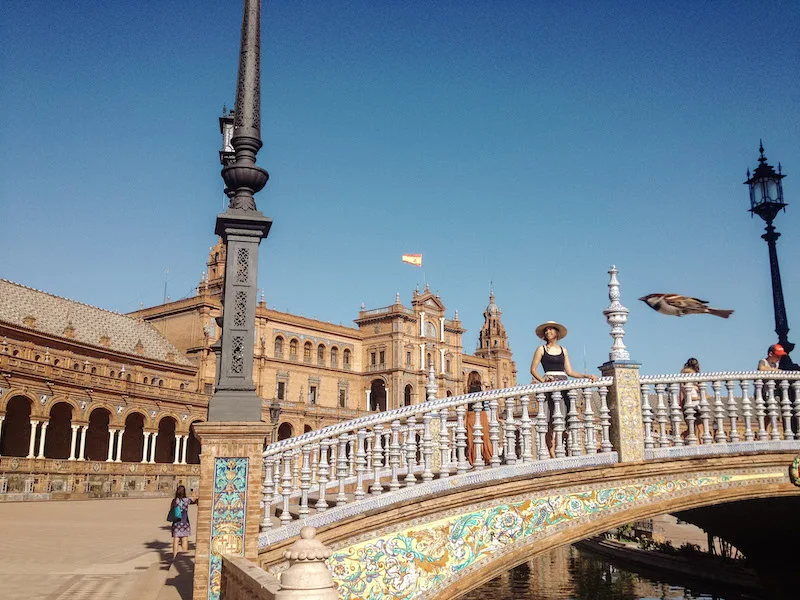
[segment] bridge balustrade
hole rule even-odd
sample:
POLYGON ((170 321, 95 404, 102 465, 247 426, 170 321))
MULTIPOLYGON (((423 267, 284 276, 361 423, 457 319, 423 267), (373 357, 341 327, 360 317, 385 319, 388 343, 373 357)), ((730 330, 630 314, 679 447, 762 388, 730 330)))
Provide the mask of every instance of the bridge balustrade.
POLYGON ((276 528, 315 513, 452 476, 518 464, 541 463, 544 471, 552 461, 552 468, 563 468, 565 458, 611 452, 610 430, 611 420, 606 397, 613 378, 605 377, 594 383, 588 380, 535 384, 437 399, 338 424, 269 445, 263 453, 264 471, 262 498, 264 509, 262 529, 276 528), (548 429, 554 435, 554 451, 552 457, 547 443, 548 429), (552 398, 553 411, 550 420, 547 416, 548 395, 552 398))
POLYGON ((645 376, 640 377, 645 458, 659 458, 756 450, 778 450, 787 442, 800 439, 800 373, 784 372, 735 371, 710 373, 701 375, 688 374, 645 376))

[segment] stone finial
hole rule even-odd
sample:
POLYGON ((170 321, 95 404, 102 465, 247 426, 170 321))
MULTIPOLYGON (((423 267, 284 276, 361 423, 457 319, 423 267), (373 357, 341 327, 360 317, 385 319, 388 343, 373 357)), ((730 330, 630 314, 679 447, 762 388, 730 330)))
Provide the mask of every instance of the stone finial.
POLYGON ((426 385, 427 400, 435 400, 438 391, 438 387, 436 381, 433 360, 429 365, 428 377, 428 381, 426 385))
POLYGON ((400 293, 398 292, 396 293, 395 304, 399 305, 400 303, 401 305, 400 293))
POLYGON ((454 321, 459 321, 459 313, 457 309, 456 308, 454 315, 454 321))
POLYGON ((275 594, 275 600, 299 600, 312 597, 316 600, 337 600, 337 590, 325 561, 333 552, 315 538, 316 530, 312 527, 306 526, 301 529, 300 534, 301 539, 297 540, 283 553, 283 557, 289 561, 290 565, 280 576, 280 588, 275 594))
POLYGON ((610 361, 626 361, 630 360, 630 355, 625 346, 623 340, 625 334, 624 325, 628 319, 629 310, 620 303, 620 286, 617 276, 618 271, 613 264, 609 271, 610 279, 608 284, 610 305, 603 312, 608 324, 612 328, 610 334, 613 339, 613 343, 609 355, 610 361))

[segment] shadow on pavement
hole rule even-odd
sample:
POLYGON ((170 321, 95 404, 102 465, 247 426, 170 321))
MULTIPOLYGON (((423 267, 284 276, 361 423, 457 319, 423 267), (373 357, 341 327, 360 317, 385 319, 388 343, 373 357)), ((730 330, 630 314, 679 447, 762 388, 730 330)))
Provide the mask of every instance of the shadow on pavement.
POLYGON ((167 579, 165 585, 173 588, 179 595, 182 600, 192 600, 193 585, 194 563, 193 554, 194 548, 191 544, 189 553, 180 553, 172 563, 170 574, 175 574, 167 579))

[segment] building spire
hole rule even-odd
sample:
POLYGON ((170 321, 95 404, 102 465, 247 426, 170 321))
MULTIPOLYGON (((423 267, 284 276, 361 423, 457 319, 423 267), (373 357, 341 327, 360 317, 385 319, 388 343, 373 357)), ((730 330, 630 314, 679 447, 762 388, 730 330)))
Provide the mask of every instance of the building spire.
POLYGON ((243 14, 234 121, 234 129, 231 142, 235 152, 234 163, 223 168, 222 175, 228 189, 232 194, 228 210, 257 211, 254 194, 263 189, 269 177, 267 171, 256 165, 256 154, 262 146, 260 131, 260 20, 261 4, 260 0, 245 0, 243 14))

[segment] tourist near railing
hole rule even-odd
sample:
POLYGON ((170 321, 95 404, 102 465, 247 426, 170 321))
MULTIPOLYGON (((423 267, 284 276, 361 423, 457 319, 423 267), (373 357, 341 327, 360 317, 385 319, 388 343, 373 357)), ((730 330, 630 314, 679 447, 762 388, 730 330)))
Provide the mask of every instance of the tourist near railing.
POLYGON ((609 435, 610 417, 606 399, 610 376, 593 383, 587 379, 520 386, 508 389, 479 392, 424 402, 334 425, 268 446, 264 453, 263 502, 265 510, 262 528, 272 527, 272 507, 277 507, 279 521, 273 526, 279 526, 297 518, 302 519, 312 511, 323 512, 332 504, 338 506, 359 501, 368 495, 378 495, 438 479, 502 466, 551 460, 545 439, 548 425, 543 408, 550 393, 555 401, 552 422, 556 445, 553 459, 612 451, 609 435), (468 461, 467 435, 472 439, 473 461, 468 461), (474 410, 474 424, 468 432, 467 413, 474 410), (492 450, 488 465, 484 460, 484 444, 492 450), (486 411, 488 431, 484 430, 480 413, 486 411), (336 493, 335 499, 327 498, 329 492, 336 493))
POLYGON ((765 446, 764 442, 781 442, 800 440, 800 373, 786 372, 733 371, 702 374, 640 376, 645 454, 647 458, 712 453, 727 451, 721 445, 737 444, 740 450, 765 446))

